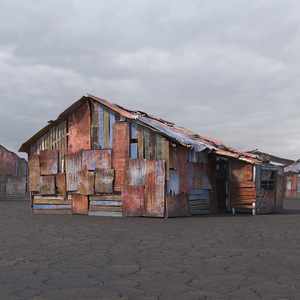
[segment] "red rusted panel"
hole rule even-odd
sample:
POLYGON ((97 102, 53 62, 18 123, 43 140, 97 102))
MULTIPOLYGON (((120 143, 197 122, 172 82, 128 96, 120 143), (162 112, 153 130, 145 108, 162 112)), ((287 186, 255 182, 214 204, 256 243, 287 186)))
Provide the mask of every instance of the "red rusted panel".
POLYGON ((73 154, 69 154, 65 155, 66 175, 66 179, 67 191, 77 191, 78 187, 78 185, 77 172, 81 170, 81 153, 71 153, 73 154))
POLYGON ((294 191, 298 190, 297 189, 298 179, 298 175, 296 174, 294 174, 292 178, 292 185, 291 189, 294 191))
POLYGON ((5 147, 0 146, 0 173, 10 175, 16 175, 16 158, 17 156, 13 153, 4 148, 5 147))
POLYGON ((40 166, 39 155, 31 155, 29 159, 29 187, 30 191, 39 191, 40 185, 40 166))
POLYGON ((65 173, 60 173, 55 176, 56 188, 57 191, 65 200, 67 195, 66 192, 66 178, 65 173))
POLYGON ((161 160, 157 161, 146 161, 146 175, 145 196, 145 215, 155 217, 164 217, 165 197, 165 161, 161 160))
POLYGON ((46 176, 40 176, 40 188, 39 190, 40 194, 45 195, 52 195, 56 194, 55 187, 55 176, 53 175, 48 175, 46 176))
POLYGON ((114 174, 114 170, 112 169, 100 169, 96 168, 95 171, 95 193, 101 193, 112 194, 113 192, 113 186, 114 174))
POLYGON ((94 172, 91 172, 87 170, 82 170, 77 173, 78 175, 78 193, 82 195, 89 195, 94 194, 94 172))
POLYGON ((236 159, 232 159, 230 160, 231 164, 231 180, 236 180, 240 181, 241 180, 245 181, 249 181, 253 180, 253 165, 248 163, 247 162, 236 159))
POLYGON ((180 146, 178 147, 177 148, 177 158, 178 164, 177 166, 179 174, 180 184, 179 189, 179 193, 187 193, 187 195, 190 191, 189 185, 188 182, 188 171, 187 167, 188 161, 187 163, 188 157, 188 149, 184 147, 180 146))
POLYGON ((72 213, 75 214, 84 214, 84 215, 88 214, 88 196, 81 195, 79 194, 71 194, 72 204, 72 213))
POLYGON ((95 170, 96 168, 109 169, 111 168, 111 150, 86 150, 82 151, 82 170, 95 170))
POLYGON ((177 217, 190 216, 189 205, 188 198, 187 194, 180 194, 176 195, 166 194, 166 216, 169 217, 177 217))
POLYGON ((114 189, 117 191, 121 191, 121 187, 125 182, 125 173, 128 163, 130 144, 130 125, 126 122, 116 122, 113 126, 113 160, 112 158, 113 169, 115 170, 115 174, 114 189))
POLYGON ((53 175, 58 173, 58 151, 56 150, 41 150, 40 153, 40 169, 41 175, 53 175))
POLYGON ((68 153, 74 153, 79 151, 83 149, 90 149, 91 145, 90 136, 90 127, 91 129, 90 120, 90 110, 88 102, 85 102, 71 114, 69 115, 68 120, 68 153))
POLYGON ((145 185, 146 164, 146 160, 142 159, 129 159, 128 162, 128 184, 131 185, 145 185))
POLYGON ((7 177, 6 190, 6 194, 9 195, 25 195, 26 193, 26 183, 27 179, 26 176, 16 175, 8 175, 7 177))
POLYGON ((139 186, 133 185, 129 185, 127 186, 122 186, 121 192, 122 198, 122 208, 123 216, 143 216, 145 212, 144 197, 144 186, 140 185, 139 186))

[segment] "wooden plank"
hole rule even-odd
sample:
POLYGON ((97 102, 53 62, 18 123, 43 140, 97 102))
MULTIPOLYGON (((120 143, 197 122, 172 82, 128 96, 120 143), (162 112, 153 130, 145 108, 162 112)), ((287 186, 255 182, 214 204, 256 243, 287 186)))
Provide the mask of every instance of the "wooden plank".
POLYGON ((46 199, 38 198, 34 197, 33 202, 33 204, 46 204, 50 205, 48 204, 65 205, 71 205, 71 200, 69 200, 57 199, 53 197, 52 199, 46 199))
POLYGON ((178 163, 177 167, 179 175, 179 193, 187 193, 187 195, 190 191, 190 189, 188 179, 188 171, 187 167, 188 161, 187 163, 188 155, 188 149, 184 147, 180 146, 178 146, 177 149, 177 159, 178 163))
POLYGON ((146 161, 146 174, 145 197, 145 215, 155 217, 164 217, 165 197, 164 199, 165 191, 165 166, 164 161, 160 160, 161 161, 146 161))
POLYGON ((56 189, 58 193, 58 194, 62 195, 62 196, 65 200, 67 196, 66 185, 66 178, 65 173, 58 173, 60 174, 56 174, 55 177, 56 189))
POLYGON ((112 169, 100 169, 96 168, 95 171, 95 193, 113 193, 113 186, 114 174, 114 170, 112 169))
POLYGON ((162 160, 166 161, 165 162, 165 166, 166 180, 169 180, 170 178, 170 168, 169 151, 169 142, 165 139, 163 137, 162 142, 162 160))
POLYGON ((108 108, 104 107, 103 110, 103 127, 104 143, 104 147, 105 149, 109 149, 110 147, 110 112, 108 108))
POLYGON ((131 185, 137 185, 137 186, 141 185, 145 185, 146 165, 146 160, 142 159, 128 159, 128 184, 131 185))
POLYGON ((95 216, 112 217, 122 217, 122 212, 112 212, 96 211, 89 211, 88 214, 90 216, 95 216))
POLYGON ((157 142, 156 138, 156 134, 151 131, 149 131, 149 154, 150 158, 148 159, 153 160, 157 160, 157 146, 156 142, 157 142))
POLYGON ((71 209, 71 205, 67 204, 33 204, 33 209, 49 209, 47 210, 53 209, 57 210, 62 209, 71 209))
POLYGON ((29 175, 30 173, 29 180, 29 185, 30 191, 39 191, 40 185, 40 168, 39 155, 31 155, 29 159, 29 175))
POLYGON ((118 212, 122 212, 122 210, 121 206, 116 206, 100 205, 90 205, 89 208, 89 212, 94 211, 103 211, 118 212))
POLYGON ((94 101, 91 100, 90 102, 91 108, 91 149, 96 150, 96 149, 100 149, 99 135, 100 129, 99 110, 99 104, 94 101))
POLYGON ((72 214, 72 213, 71 209, 32 209, 32 213, 47 214, 72 214))
POLYGON ((169 149, 169 167, 172 169, 176 169, 177 167, 178 160, 177 159, 177 147, 174 146, 170 144, 169 149))
POLYGON ((85 102, 72 113, 68 116, 68 153, 75 153, 80 151, 83 149, 90 149, 91 145, 91 133, 90 116, 90 112, 89 103, 85 102))
POLYGON ((94 172, 91 172, 87 170, 81 170, 83 171, 78 171, 77 176, 78 174, 78 193, 82 195, 89 195, 94 194, 94 172))
POLYGON ((71 194, 72 202, 72 213, 75 214, 88 214, 88 197, 83 195, 77 194, 73 193, 75 194, 71 194))
POLYGON ((256 198, 253 198, 249 199, 231 199, 231 203, 235 204, 238 203, 252 203, 256 202, 256 198))
POLYGON ((125 186, 125 184, 122 188, 121 192, 122 198, 122 211, 124 216, 142 216, 145 214, 144 191, 144 186, 142 185, 131 185, 125 186))
POLYGON ((189 195, 188 198, 189 200, 204 199, 209 199, 209 195, 189 195))
POLYGON ((250 187, 251 188, 233 188, 231 192, 232 195, 256 195, 256 193, 255 189, 250 187))
POLYGON ((97 168, 107 169, 111 169, 111 150, 83 150, 82 153, 82 170, 94 170, 97 168))
POLYGON ((190 193, 188 194, 193 195, 209 195, 209 190, 190 190, 190 193))
POLYGON ((62 173, 65 172, 65 155, 67 152, 67 128, 66 121, 62 121, 64 122, 59 123, 58 128, 58 134, 59 132, 58 141, 59 159, 59 169, 58 171, 62 173))
POLYGON ((253 209, 256 207, 252 205, 237 204, 233 203, 232 206, 232 207, 236 208, 247 209, 253 209))
POLYGON ((246 181, 240 180, 242 181, 230 181, 230 184, 232 188, 241 187, 255 187, 255 182, 253 181, 246 181))
POLYGON ((137 144, 138 150, 138 158, 141 159, 145 158, 144 155, 144 130, 142 126, 138 126, 138 146, 137 144))
POLYGON ((113 143, 113 160, 112 158, 113 169, 115 170, 114 191, 121 191, 121 187, 125 182, 125 175, 126 169, 128 165, 129 151, 130 133, 129 124, 126 122, 114 122, 113 143))
POLYGON ((55 176, 53 175, 48 175, 44 176, 40 176, 40 184, 39 193, 43 195, 52 195, 56 194, 55 185, 55 176))
POLYGON ((150 160, 150 152, 149 135, 149 130, 148 128, 144 128, 144 157, 146 160, 150 160))
POLYGON ((81 169, 81 157, 82 159, 81 153, 70 153, 72 154, 67 154, 65 157, 66 171, 66 177, 67 191, 77 191, 78 187, 78 181, 77 174, 81 169))
POLYGON ((96 201, 92 200, 94 201, 90 201, 90 207, 91 205, 95 206, 99 205, 104 206, 102 205, 115 206, 120 206, 122 205, 122 201, 96 201))
POLYGON ((89 195, 89 200, 92 201, 121 201, 121 194, 118 195, 114 194, 110 194, 112 195, 89 195))
POLYGON ((113 146, 113 125, 115 122, 115 112, 112 110, 110 110, 110 147, 112 150, 113 146))
POLYGON ((188 199, 186 194, 177 194, 179 195, 166 194, 166 216, 169 217, 179 217, 190 216, 189 204, 188 199))

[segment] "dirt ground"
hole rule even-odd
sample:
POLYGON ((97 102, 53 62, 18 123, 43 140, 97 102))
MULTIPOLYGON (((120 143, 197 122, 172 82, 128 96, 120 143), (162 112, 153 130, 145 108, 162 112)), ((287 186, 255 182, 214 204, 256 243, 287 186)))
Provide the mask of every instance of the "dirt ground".
POLYGON ((111 299, 171 300, 181 299, 300 299, 300 201, 285 200, 284 213, 278 214, 253 216, 249 214, 223 214, 185 218, 162 219, 152 218, 121 218, 63 215, 31 214, 28 201, 0 202, 0 299, 8 300, 15 299, 111 299))

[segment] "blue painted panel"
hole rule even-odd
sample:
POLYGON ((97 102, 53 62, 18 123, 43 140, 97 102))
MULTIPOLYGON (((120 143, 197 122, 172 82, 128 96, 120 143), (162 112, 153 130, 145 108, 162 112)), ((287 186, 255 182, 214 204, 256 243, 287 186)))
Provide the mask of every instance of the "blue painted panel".
POLYGON ((188 196, 188 199, 191 200, 198 200, 209 199, 208 196, 209 195, 191 195, 193 196, 188 196))
POLYGON ((130 122, 131 126, 131 130, 130 135, 131 133, 131 139, 138 139, 138 128, 136 123, 132 122, 130 122))
POLYGON ((191 190, 190 193, 192 195, 199 195, 204 194, 208 195, 209 194, 208 190, 191 190))
POLYGON ((46 205, 38 204, 34 204, 33 207, 33 209, 71 209, 71 205, 46 205))
POLYGON ((99 121, 100 125, 99 132, 99 141, 100 149, 104 149, 105 148, 104 145, 104 110, 102 105, 99 105, 99 121))
POLYGON ((179 194, 179 176, 178 171, 174 170, 170 170, 170 179, 166 181, 167 185, 167 193, 176 195, 179 194))
POLYGON ((91 202, 90 200, 90 205, 121 205, 121 201, 104 201, 96 200, 92 200, 91 202))
POLYGON ((130 158, 136 158, 138 157, 137 144, 138 143, 131 143, 130 146, 130 158))
POLYGON ((113 125, 115 121, 115 112, 111 110, 110 111, 110 147, 112 150, 113 146, 113 125))

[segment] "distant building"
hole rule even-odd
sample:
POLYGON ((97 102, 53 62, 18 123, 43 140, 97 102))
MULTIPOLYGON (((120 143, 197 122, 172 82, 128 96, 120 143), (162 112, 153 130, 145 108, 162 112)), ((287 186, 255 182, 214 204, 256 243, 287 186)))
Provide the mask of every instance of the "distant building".
POLYGON ((4 147, 0 145, 0 200, 29 200, 29 195, 27 182, 28 168, 28 164, 26 160, 18 157, 16 154, 8 150, 4 147))
POLYGON ((151 116, 144 112, 127 109, 94 96, 89 95, 81 98, 24 143, 19 151, 27 153, 29 158, 30 190, 32 212, 37 213, 66 213, 108 216, 133 216, 166 217, 188 216, 198 214, 216 213, 222 211, 248 211, 253 213, 280 212, 282 208, 283 190, 283 168, 260 160, 257 155, 238 151, 216 140, 201 136, 196 133, 167 121, 151 116))

